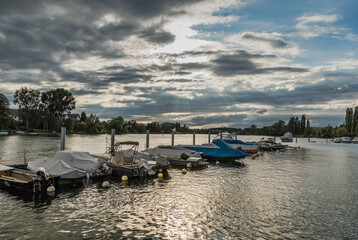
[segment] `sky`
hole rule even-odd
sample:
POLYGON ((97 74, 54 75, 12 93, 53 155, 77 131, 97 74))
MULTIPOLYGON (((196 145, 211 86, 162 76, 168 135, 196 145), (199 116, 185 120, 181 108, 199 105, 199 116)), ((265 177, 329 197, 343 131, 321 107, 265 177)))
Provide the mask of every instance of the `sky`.
POLYGON ((130 0, 24 1, 0 1, 0 91, 12 102, 14 91, 24 86, 43 91, 61 87, 71 91, 76 99, 76 114, 84 111, 88 114, 93 113, 102 119, 108 119, 118 116, 143 122, 180 122, 195 128, 228 127, 248 127, 254 124, 259 127, 270 125, 279 120, 287 121, 292 116, 306 115, 312 126, 340 125, 344 120, 346 108, 355 106, 358 102, 358 0, 314 0, 298 1, 276 0, 130 0))

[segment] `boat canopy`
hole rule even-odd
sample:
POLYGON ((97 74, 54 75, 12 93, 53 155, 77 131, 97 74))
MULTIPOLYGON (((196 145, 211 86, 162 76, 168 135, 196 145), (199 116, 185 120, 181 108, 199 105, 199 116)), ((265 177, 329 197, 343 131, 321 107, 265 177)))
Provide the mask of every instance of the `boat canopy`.
POLYGON ((54 157, 55 159, 59 159, 63 161, 69 165, 70 167, 78 169, 87 172, 91 173, 96 171, 104 162, 105 161, 101 159, 97 159, 91 156, 91 154, 87 152, 71 151, 66 150, 64 151, 60 151, 56 153, 54 157))
POLYGON ((0 171, 5 171, 12 170, 15 168, 11 167, 4 165, 0 164, 0 171))
POLYGON ((65 162, 62 160, 54 158, 50 158, 44 157, 46 158, 43 158, 32 161, 29 162, 27 168, 33 172, 37 172, 39 168, 44 168, 47 173, 52 177, 56 177, 59 176, 64 179, 74 179, 86 176, 86 172, 76 169, 75 169, 70 166, 65 162))

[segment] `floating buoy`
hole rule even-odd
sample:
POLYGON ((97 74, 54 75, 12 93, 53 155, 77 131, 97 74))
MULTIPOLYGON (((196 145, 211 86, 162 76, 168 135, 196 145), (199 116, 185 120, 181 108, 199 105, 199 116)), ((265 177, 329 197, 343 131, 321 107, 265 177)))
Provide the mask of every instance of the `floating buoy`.
POLYGON ((121 178, 122 181, 127 181, 128 179, 129 178, 125 175, 124 174, 121 178))
POLYGON ((186 174, 187 172, 187 170, 186 169, 182 169, 182 174, 186 174))
POLYGON ((53 196, 55 193, 55 187, 53 186, 49 186, 46 190, 48 195, 53 196))
POLYGON ((297 147, 300 148, 300 146, 297 147))
POLYGON ((104 181, 102 184, 102 188, 109 188, 110 187, 110 183, 108 181, 104 181))
POLYGON ((158 178, 163 178, 163 174, 162 173, 158 173, 158 178))
POLYGON ((276 150, 277 153, 281 152, 279 151, 281 150, 276 150))
POLYGON ((220 165, 220 162, 218 161, 216 161, 216 165, 220 165))
POLYGON ((256 157, 255 153, 253 156, 252 154, 252 159, 255 159, 256 157))
POLYGON ((272 151, 269 153, 272 154, 272 151))
POLYGON ((192 164, 191 163, 187 163, 186 167, 189 168, 193 167, 192 166, 192 164))

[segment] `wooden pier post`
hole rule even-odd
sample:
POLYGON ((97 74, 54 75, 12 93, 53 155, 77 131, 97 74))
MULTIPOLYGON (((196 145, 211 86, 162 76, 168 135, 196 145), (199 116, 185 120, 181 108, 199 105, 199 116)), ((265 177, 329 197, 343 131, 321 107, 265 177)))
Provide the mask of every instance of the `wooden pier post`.
POLYGON ((24 164, 25 166, 27 162, 26 155, 26 149, 24 147, 24 164))
POLYGON ((66 127, 61 127, 61 144, 60 148, 61 152, 63 150, 65 150, 65 143, 66 131, 66 127))
POLYGON ((308 141, 310 144, 310 137, 308 137, 308 141))
POLYGON ((328 137, 326 135, 326 143, 328 143, 328 137))
POLYGON ((212 142, 211 141, 210 130, 208 133, 208 143, 212 142))
POLYGON ((174 138, 175 130, 173 128, 172 133, 172 144, 170 145, 174 145, 174 138))
POLYGON ((193 131, 193 145, 195 145, 195 131, 193 131))
POLYGON ((297 142, 297 136, 296 138, 296 144, 297 142))
POLYGON ((146 149, 150 148, 149 147, 149 138, 150 130, 146 130, 146 149))
POLYGON ((234 135, 235 133, 235 140, 237 140, 237 133, 235 131, 234 135))
POLYGON ((114 150, 115 136, 115 129, 111 129, 111 151, 110 149, 112 155, 113 153, 114 155, 114 150))
POLYGON ((220 139, 222 139, 222 130, 220 133, 220 139))

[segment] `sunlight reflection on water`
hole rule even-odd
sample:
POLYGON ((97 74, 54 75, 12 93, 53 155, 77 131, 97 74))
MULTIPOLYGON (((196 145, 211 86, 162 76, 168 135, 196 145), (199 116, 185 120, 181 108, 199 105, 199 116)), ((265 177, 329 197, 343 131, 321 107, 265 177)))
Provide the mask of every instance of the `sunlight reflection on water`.
MULTIPOLYGON (((248 158, 244 160, 247 167, 239 168, 223 164, 219 166, 210 165, 208 169, 197 171, 189 171, 186 175, 182 175, 179 169, 170 169, 171 179, 161 180, 157 179, 124 183, 115 178, 109 179, 112 185, 110 189, 105 190, 100 187, 101 182, 91 181, 86 182, 84 187, 61 193, 55 199, 37 202, 25 200, 5 192, 0 192, 1 209, 0 236, 4 239, 109 239, 132 238, 179 239, 253 239, 261 238, 272 239, 284 238, 295 239, 307 238, 312 239, 358 239, 358 231, 356 227, 358 191, 356 187, 358 183, 357 171, 358 167, 357 153, 358 145, 342 145, 326 144, 325 141, 309 144, 306 139, 298 139, 301 149, 291 149, 281 153, 265 153, 254 160, 248 158)), ((0 161, 6 160, 10 157, 22 157, 21 147, 26 147, 29 153, 40 156, 53 154, 59 147, 59 138, 9 136, 5 138, 0 138, 0 161)), ((74 150, 81 150, 100 153, 105 151, 105 136, 84 136, 72 135, 67 138, 67 146, 74 150)), ((170 144, 170 135, 151 135, 151 147, 160 144, 170 144)), ((145 135, 140 135, 117 136, 117 140, 137 140, 144 147, 145 135)), ((191 144, 192 135, 178 135, 175 142, 191 144)), ((197 135, 197 143, 201 144, 207 141, 207 135, 197 135)), ((244 136, 242 140, 259 140, 257 136, 244 136)))

